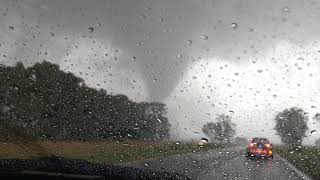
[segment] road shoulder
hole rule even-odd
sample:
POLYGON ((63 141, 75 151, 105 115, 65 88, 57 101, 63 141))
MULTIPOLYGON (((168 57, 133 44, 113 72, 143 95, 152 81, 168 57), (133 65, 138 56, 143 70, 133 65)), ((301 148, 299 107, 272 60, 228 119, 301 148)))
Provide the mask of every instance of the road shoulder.
POLYGON ((279 155, 280 154, 276 154, 274 155, 278 157, 277 158, 284 162, 284 163, 294 171, 300 176, 304 179, 307 180, 311 180, 311 178, 310 178, 305 174, 299 170, 290 163, 284 158, 279 155))

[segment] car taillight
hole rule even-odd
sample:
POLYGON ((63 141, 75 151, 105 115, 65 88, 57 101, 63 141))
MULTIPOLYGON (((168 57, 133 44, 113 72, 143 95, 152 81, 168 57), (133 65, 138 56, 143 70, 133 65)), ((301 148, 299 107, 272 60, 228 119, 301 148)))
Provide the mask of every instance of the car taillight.
POLYGON ((249 146, 252 147, 255 145, 252 143, 250 143, 249 146))
POLYGON ((269 144, 265 144, 265 147, 269 148, 271 145, 269 144))
POLYGON ((272 150, 269 150, 269 154, 272 155, 273 151, 272 153, 272 150))

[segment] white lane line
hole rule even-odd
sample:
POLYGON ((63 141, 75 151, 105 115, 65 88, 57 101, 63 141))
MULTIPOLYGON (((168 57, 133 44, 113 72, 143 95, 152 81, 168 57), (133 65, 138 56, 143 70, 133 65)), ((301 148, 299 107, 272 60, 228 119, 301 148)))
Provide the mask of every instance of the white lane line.
POLYGON ((275 156, 285 163, 287 165, 300 176, 304 179, 307 180, 311 180, 311 178, 310 178, 302 172, 295 167, 284 158, 277 154, 275 154, 275 156))

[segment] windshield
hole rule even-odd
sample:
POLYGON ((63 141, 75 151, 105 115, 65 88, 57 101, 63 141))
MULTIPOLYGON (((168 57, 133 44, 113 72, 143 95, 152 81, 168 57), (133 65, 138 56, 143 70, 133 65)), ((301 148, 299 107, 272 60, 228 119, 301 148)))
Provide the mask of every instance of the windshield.
POLYGON ((23 159, 35 159, 45 157, 59 157, 84 160, 94 164, 98 163, 182 174, 194 179, 249 179, 277 177, 281 179, 304 178, 319 179, 320 147, 319 131, 320 123, 320 49, 319 2, 310 0, 303 1, 299 0, 286 1, 278 0, 80 0, 7 0, 0 3, 0 160, 23 159), (255 137, 273 147, 269 149, 249 148, 250 140, 255 137))

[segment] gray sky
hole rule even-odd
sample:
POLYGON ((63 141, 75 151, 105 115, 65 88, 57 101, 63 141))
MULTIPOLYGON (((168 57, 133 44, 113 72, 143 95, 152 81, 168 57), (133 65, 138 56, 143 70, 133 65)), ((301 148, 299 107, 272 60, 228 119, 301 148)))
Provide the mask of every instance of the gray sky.
MULTIPOLYGON (((86 83, 93 87, 105 89, 109 92, 126 94, 132 99, 139 101, 157 100, 168 104, 168 117, 173 126, 172 133, 174 139, 200 138, 204 135, 192 132, 200 132, 203 123, 214 120, 218 113, 230 114, 237 125, 238 135, 249 137, 254 136, 266 136, 279 143, 273 130, 275 114, 288 107, 297 106, 310 113, 309 129, 319 129, 320 124, 311 119, 313 114, 320 111, 319 82, 320 65, 319 54, 320 25, 316 22, 320 19, 320 3, 315 1, 289 0, 285 1, 273 0, 114 0, 105 1, 89 0, 48 0, 44 1, 25 0, 21 1, 0 1, 0 63, 11 65, 18 61, 22 61, 28 64, 45 60, 60 64, 61 68, 85 79, 86 83)), ((315 133, 306 139, 306 143, 312 143, 320 134, 315 133)))

